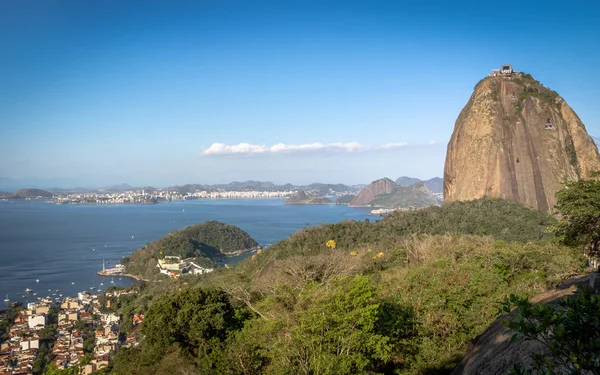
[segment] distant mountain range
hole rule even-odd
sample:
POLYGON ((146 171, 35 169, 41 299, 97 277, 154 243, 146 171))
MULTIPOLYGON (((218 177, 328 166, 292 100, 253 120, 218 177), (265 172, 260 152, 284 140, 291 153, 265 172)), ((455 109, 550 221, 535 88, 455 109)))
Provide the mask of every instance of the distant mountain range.
MULTIPOLYGON (((249 180, 250 181, 236 181, 225 184, 188 184, 180 186, 177 185, 166 188, 170 191, 184 194, 200 191, 303 191, 312 196, 328 196, 346 194, 355 194, 368 185, 364 184, 353 185, 339 184, 314 183, 307 185, 295 185, 290 183, 279 185, 269 182, 249 180)), ((136 187, 125 183, 95 189, 82 187, 69 189, 45 188, 45 190, 51 193, 92 192, 108 192, 112 193, 133 190, 144 190, 149 193, 160 190, 152 186, 136 187)), ((5 178, 0 178, 0 191, 6 191, 5 195, 9 195, 16 191, 25 187, 29 189, 33 188, 41 189, 40 185, 46 185, 40 183, 41 180, 35 182, 27 180, 13 180, 5 178), (29 181, 32 185, 24 185, 29 181)), ((428 188, 435 193, 442 191, 442 179, 437 177, 429 180, 423 181, 428 188)), ((422 181, 418 179, 404 176, 396 179, 396 184, 400 186, 408 186, 422 181)))
POLYGON ((394 182, 399 186, 408 186, 413 185, 418 182, 423 182, 431 192, 436 193, 443 193, 443 179, 439 177, 435 177, 428 180, 421 180, 416 178, 401 176, 394 182))
POLYGON ((289 183, 282 185, 277 185, 270 182, 266 182, 249 180, 242 182, 236 181, 226 184, 209 185, 189 184, 181 186, 172 186, 167 189, 170 191, 175 191, 181 193, 191 193, 198 190, 211 191, 221 190, 230 191, 284 191, 301 190, 311 195, 323 196, 344 193, 356 193, 361 189, 360 185, 331 184, 315 183, 308 185, 294 185, 289 183))

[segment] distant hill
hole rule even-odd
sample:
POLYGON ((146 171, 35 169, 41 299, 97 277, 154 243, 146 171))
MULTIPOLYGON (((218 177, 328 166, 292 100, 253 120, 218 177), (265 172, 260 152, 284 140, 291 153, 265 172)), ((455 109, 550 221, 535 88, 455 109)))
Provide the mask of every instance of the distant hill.
POLYGON ((179 256, 183 259, 188 258, 196 258, 197 262, 206 266, 211 266, 224 255, 242 253, 256 248, 258 244, 250 235, 236 226, 216 221, 208 221, 203 224, 194 225, 173 232, 137 250, 128 258, 124 262, 129 273, 140 275, 147 277, 157 273, 156 260, 168 256, 179 256))
MULTIPOLYGON (((396 208, 420 208, 435 205, 438 203, 432 191, 428 189, 424 182, 418 182, 409 186, 399 186, 393 181, 388 178, 384 178, 373 182, 359 192, 359 194, 350 202, 350 206, 359 207, 396 208)), ((411 178, 404 178, 404 182, 411 178)))
POLYGON ((271 182, 265 182, 249 180, 244 182, 235 181, 227 184, 222 184, 212 185, 213 188, 236 191, 257 191, 255 190, 264 191, 275 191, 277 186, 271 182))
POLYGON ((418 182, 424 182, 428 189, 435 193, 443 193, 443 179, 439 177, 435 177, 428 180, 421 180, 416 178, 401 176, 395 181, 397 185, 402 186, 407 186, 412 185, 418 182))
POLYGON ((400 186, 407 186, 412 185, 418 182, 421 182, 422 180, 415 178, 404 176, 402 176, 397 179, 396 179, 395 183, 400 186))
POLYGON ((336 204, 350 204, 353 199, 354 199, 355 195, 350 194, 346 194, 348 195, 345 195, 338 197, 335 201, 336 204))
POLYGON ((389 194, 381 194, 369 203, 371 207, 394 208, 420 208, 435 205, 437 205, 437 200, 431 191, 426 186, 422 181, 409 186, 398 186, 389 194))
POLYGON ((133 190, 137 189, 135 188, 130 185, 126 183, 122 183, 122 184, 113 185, 99 189, 99 190, 115 192, 119 192, 133 190))
POLYGON ((38 189, 21 189, 14 193, 15 194, 10 195, 10 198, 15 199, 39 198, 52 198, 53 194, 47 191, 38 189))
POLYGON ((434 193, 443 193, 443 179, 439 177, 435 177, 429 180, 423 181, 425 185, 428 189, 434 193))
POLYGON ((350 206, 357 207, 365 207, 369 206, 374 199, 378 196, 382 194, 388 194, 392 193, 397 186, 391 179, 387 178, 383 178, 378 180, 374 181, 361 190, 356 196, 350 203, 350 206))
POLYGON ((287 198, 284 202, 284 204, 330 204, 334 203, 334 202, 325 197, 319 196, 308 195, 305 191, 302 190, 287 198))
POLYGON ((302 187, 304 190, 313 192, 317 195, 329 195, 335 193, 343 193, 352 191, 356 191, 352 187, 344 184, 332 184, 314 183, 309 185, 302 187))
POLYGON ((172 186, 167 189, 181 194, 192 193, 198 191, 208 191, 208 192, 221 190, 228 191, 288 191, 301 190, 308 192, 312 195, 323 196, 333 194, 338 194, 348 192, 356 192, 361 189, 343 184, 334 184, 314 183, 307 185, 295 185, 288 183, 283 185, 279 185, 269 182, 249 180, 242 182, 236 181, 225 184, 208 185, 196 184, 188 184, 181 186, 172 186))

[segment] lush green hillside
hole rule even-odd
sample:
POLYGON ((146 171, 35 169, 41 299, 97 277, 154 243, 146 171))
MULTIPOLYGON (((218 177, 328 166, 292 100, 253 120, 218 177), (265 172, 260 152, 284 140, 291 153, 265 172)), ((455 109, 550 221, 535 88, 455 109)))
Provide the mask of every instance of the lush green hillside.
POLYGON ((123 262, 127 267, 127 272, 148 277, 156 273, 156 260, 165 256, 179 256, 183 258, 196 258, 201 263, 208 266, 212 265, 214 259, 225 255, 258 247, 258 243, 244 231, 235 226, 215 221, 209 221, 203 224, 194 225, 171 233, 149 244, 133 253, 130 258, 125 258, 123 262))
MULTIPOLYGON (((529 296, 540 293, 581 269, 582 261, 580 252, 548 242, 528 243, 509 243, 484 237, 447 235, 441 236, 408 236, 397 246, 365 245, 346 250, 323 243, 301 255, 292 255, 263 264, 260 258, 278 250, 272 249, 233 269, 220 271, 198 279, 199 284, 172 295, 161 296, 150 305, 143 328, 144 339, 139 347, 120 351, 112 364, 113 374, 161 374, 171 368, 184 369, 189 373, 252 374, 334 373, 339 374, 374 373, 395 373, 416 374, 442 372, 450 369, 471 340, 495 320, 499 300, 511 293, 529 296), (258 269, 252 264, 262 264, 258 269)), ((175 291, 184 285, 172 285, 175 291)))
POLYGON ((174 281, 147 284, 139 297, 119 306, 126 319, 136 312, 148 313, 142 331, 144 337, 139 347, 119 351, 107 372, 117 374, 209 373, 235 374, 358 373, 399 373, 406 374, 443 373, 452 367, 469 342, 494 320, 498 302, 507 294, 534 295, 554 286, 580 270, 584 263, 580 251, 558 245, 546 231, 553 219, 516 203, 497 199, 483 199, 391 215, 378 222, 349 221, 302 230, 231 269, 217 269, 211 274, 174 281))
POLYGON ((321 251, 321 245, 331 239, 335 240, 338 248, 348 250, 368 244, 376 244, 387 247, 392 247, 403 241, 404 237, 414 234, 467 234, 489 236, 499 240, 525 242, 539 240, 553 237, 548 231, 549 226, 555 223, 555 219, 550 216, 528 208, 519 203, 493 198, 485 198, 479 200, 464 202, 457 202, 438 207, 430 207, 425 209, 395 213, 375 222, 346 221, 334 224, 328 224, 299 231, 288 238, 271 246, 263 259, 272 257, 278 259, 292 255, 311 254, 315 251, 321 251))

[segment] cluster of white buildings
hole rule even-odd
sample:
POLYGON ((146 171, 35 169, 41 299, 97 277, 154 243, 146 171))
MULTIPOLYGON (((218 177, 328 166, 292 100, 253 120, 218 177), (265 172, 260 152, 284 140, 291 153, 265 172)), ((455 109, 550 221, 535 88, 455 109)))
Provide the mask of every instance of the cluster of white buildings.
POLYGON ((40 341, 39 331, 45 327, 46 323, 46 315, 50 307, 40 307, 40 310, 21 310, 13 321, 9 331, 10 339, 0 345, 0 374, 5 375, 25 375, 32 374, 33 367, 36 356, 39 349, 40 341))
POLYGON ((199 199, 231 199, 240 198, 244 199, 263 198, 283 198, 291 196, 296 192, 292 191, 216 191, 212 192, 204 191, 195 191, 197 192, 187 194, 183 196, 185 200, 186 199, 194 198, 199 199))
POLYGON ((179 278, 183 274, 191 274, 196 275, 201 274, 205 274, 213 271, 213 268, 206 268, 199 265, 194 262, 194 258, 182 259, 178 256, 166 256, 162 259, 158 259, 157 266, 159 268, 159 272, 168 276, 175 279, 179 278))
MULTIPOLYGON (((119 328, 120 316, 115 313, 101 313, 98 295, 80 291, 77 298, 66 297, 59 306, 53 303, 51 299, 43 299, 38 302, 28 303, 27 308, 19 311, 9 330, 10 339, 0 346, 0 375, 25 375, 32 374, 34 361, 40 346, 40 332, 50 323, 48 318, 52 308, 58 308, 57 326, 51 351, 54 357, 51 363, 56 369, 63 369, 79 365, 85 356, 84 346, 85 340, 83 330, 87 331, 88 339, 93 338, 94 348, 89 363, 81 366, 81 374, 90 374, 108 366, 109 356, 123 346, 136 346, 135 334, 130 334, 124 342, 119 341, 119 328)), ((143 321, 143 315, 136 315, 133 319, 134 327, 143 321)), ((112 293, 122 293, 116 290, 112 293)), ((133 293, 133 291, 123 292, 124 293, 133 293)))
POLYGON ((211 192, 207 191, 198 191, 191 193, 181 193, 173 191, 164 190, 160 190, 149 193, 142 191, 128 191, 116 193, 80 193, 54 196, 53 202, 60 204, 119 204, 132 203, 145 204, 176 200, 195 199, 227 199, 240 198, 244 199, 261 198, 284 198, 293 194, 293 191, 215 191, 211 192))
POLYGON ((110 193, 81 193, 55 196, 53 200, 55 203, 62 204, 116 204, 135 203, 142 204, 155 203, 160 200, 158 196, 140 193, 133 191, 126 191, 128 192, 110 193))

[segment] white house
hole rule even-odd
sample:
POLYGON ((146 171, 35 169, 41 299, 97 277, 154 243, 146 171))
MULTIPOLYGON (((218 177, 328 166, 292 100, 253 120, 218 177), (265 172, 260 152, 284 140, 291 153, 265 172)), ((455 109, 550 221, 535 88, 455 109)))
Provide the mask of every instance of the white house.
POLYGON ((39 339, 37 338, 24 338, 20 343, 21 350, 23 351, 31 349, 39 349, 39 339))
POLYGON ((39 315, 33 315, 28 317, 28 324, 29 328, 33 329, 38 327, 43 328, 46 324, 46 316, 45 314, 41 314, 39 315))
POLYGON ((211 268, 205 268, 196 264, 197 263, 191 262, 188 265, 188 272, 189 272, 193 274, 205 274, 213 271, 213 269, 211 268))

